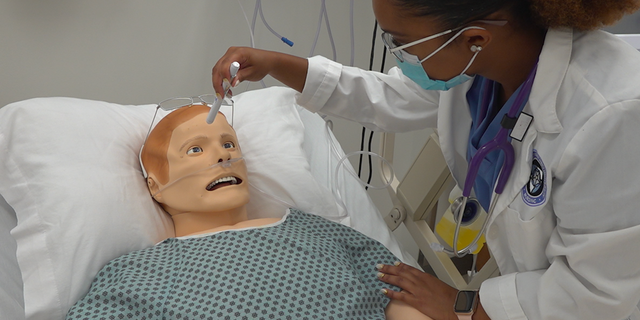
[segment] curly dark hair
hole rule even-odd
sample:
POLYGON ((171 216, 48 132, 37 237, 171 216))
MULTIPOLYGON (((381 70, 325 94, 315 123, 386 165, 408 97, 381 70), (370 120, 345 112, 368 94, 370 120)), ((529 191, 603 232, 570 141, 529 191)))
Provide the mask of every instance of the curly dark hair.
POLYGON ((626 14, 632 13, 640 8, 640 0, 531 0, 533 12, 537 21, 543 25, 549 27, 570 27, 581 30, 590 30, 599 28, 616 23, 626 14))
POLYGON ((640 0, 391 0, 394 4, 407 10, 413 16, 431 16, 441 21, 447 29, 461 26, 471 21, 481 19, 499 10, 506 10, 516 17, 515 25, 525 26, 536 25, 545 28, 567 27, 582 30, 590 30, 613 24, 619 20, 626 14, 632 13, 640 8, 640 0))

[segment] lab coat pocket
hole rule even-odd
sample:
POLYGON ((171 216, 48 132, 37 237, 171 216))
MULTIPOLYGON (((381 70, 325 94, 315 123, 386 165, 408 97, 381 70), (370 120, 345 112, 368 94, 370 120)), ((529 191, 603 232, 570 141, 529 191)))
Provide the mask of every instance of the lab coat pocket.
POLYGON ((505 221, 507 241, 514 260, 519 271, 532 270, 547 268, 550 264, 546 256, 545 251, 551 235, 556 224, 556 220, 551 209, 545 206, 541 208, 526 208, 527 210, 520 212, 508 207, 503 214, 505 221))

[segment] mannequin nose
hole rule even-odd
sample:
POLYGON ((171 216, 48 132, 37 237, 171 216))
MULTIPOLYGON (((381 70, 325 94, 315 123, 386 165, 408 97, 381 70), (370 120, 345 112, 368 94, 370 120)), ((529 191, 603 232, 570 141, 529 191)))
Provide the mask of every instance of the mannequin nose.
POLYGON ((217 162, 220 163, 224 161, 226 161, 231 160, 232 156, 228 149, 221 147, 215 153, 218 158, 217 162))
POLYGON ((226 149, 222 149, 220 153, 218 153, 218 158, 217 163, 221 163, 225 161, 228 161, 232 159, 231 153, 226 149))
POLYGON ((225 160, 221 158, 219 159, 218 160, 218 164, 220 164, 223 168, 227 168, 231 166, 231 162, 228 162, 232 159, 231 158, 230 156, 229 158, 225 160))

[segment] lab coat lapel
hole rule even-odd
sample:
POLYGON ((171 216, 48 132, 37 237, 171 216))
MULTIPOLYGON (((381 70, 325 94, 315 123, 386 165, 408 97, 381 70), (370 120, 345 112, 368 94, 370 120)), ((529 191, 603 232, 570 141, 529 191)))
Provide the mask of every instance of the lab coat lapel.
MULTIPOLYGON (((573 41, 573 32, 569 29, 549 29, 546 36, 544 46, 539 58, 538 71, 535 78, 528 104, 523 111, 533 116, 533 121, 521 142, 512 140, 516 158, 513 171, 502 195, 498 196, 491 223, 517 197, 530 178, 533 154, 534 143, 539 133, 558 133, 563 129, 558 117, 556 109, 559 89, 558 85, 566 75, 571 56, 573 41)), ((471 124, 471 116, 466 98, 466 94, 473 81, 468 82, 441 93, 438 114, 438 130, 442 152, 456 182, 459 186, 463 185, 468 169, 466 154, 471 124)))
POLYGON ((534 118, 534 125, 538 131, 546 133, 557 133, 561 131, 562 127, 557 114, 557 102, 559 94, 560 85, 565 77, 568 69, 571 57, 573 42, 573 31, 570 29, 548 29, 542 51, 539 57, 538 69, 529 100, 532 114, 534 118))
POLYGON ((573 32, 568 29, 550 29, 547 33, 544 46, 539 58, 538 69, 529 100, 523 111, 533 116, 533 121, 521 142, 511 140, 516 156, 515 163, 511 177, 502 195, 498 197, 494 213, 489 222, 490 225, 522 191, 530 177, 533 158, 533 148, 538 132, 545 133, 557 133, 561 131, 562 127, 557 114, 557 103, 559 88, 557 84, 561 83, 566 74, 570 60, 573 42, 573 32))

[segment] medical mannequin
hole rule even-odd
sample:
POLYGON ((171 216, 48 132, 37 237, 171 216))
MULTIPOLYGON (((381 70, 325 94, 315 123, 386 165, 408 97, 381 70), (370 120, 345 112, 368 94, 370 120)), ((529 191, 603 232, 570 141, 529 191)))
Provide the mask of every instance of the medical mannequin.
MULTIPOLYGON (((176 237, 166 240, 150 250, 137 251, 114 260, 101 270, 89 293, 71 309, 67 319, 86 318, 98 318, 104 314, 120 315, 126 318, 145 316, 153 317, 214 318, 248 319, 269 318, 273 312, 280 318, 291 317, 373 319, 430 319, 415 309, 401 302, 390 302, 384 311, 378 301, 388 301, 380 292, 382 287, 366 289, 372 283, 379 283, 374 276, 355 282, 338 280, 354 278, 338 269, 337 278, 331 277, 314 282, 307 274, 319 274, 328 268, 350 261, 349 271, 365 267, 372 270, 378 261, 356 258, 365 252, 381 258, 394 259, 381 245, 369 251, 372 240, 346 227, 319 217, 292 210, 285 218, 248 219, 246 205, 249 201, 249 186, 247 170, 235 132, 220 112, 211 125, 205 122, 209 109, 201 104, 177 109, 165 117, 151 132, 140 155, 148 176, 147 183, 151 195, 173 219, 176 237), (357 246, 351 239, 357 237, 369 244, 353 252, 357 255, 345 260, 334 255, 331 242, 312 240, 325 227, 328 238, 333 232, 353 234, 341 241, 357 246), (365 295, 350 297, 357 302, 341 313, 332 309, 344 300, 328 295, 338 292, 349 294, 352 289, 365 295), (152 299, 169 301, 162 311, 149 310, 155 305, 144 305, 152 299), (315 315, 306 304, 305 297, 314 300, 315 315), (313 272, 307 270, 316 267, 311 261, 328 264, 313 272), (281 265, 272 259, 289 258, 281 265), (167 280, 165 274, 172 274, 176 280, 167 280), (216 295, 207 294, 209 290, 221 291, 216 295), (171 270, 184 263, 182 271, 171 270), (363 315, 357 313, 358 308, 364 308, 363 315), (126 289, 140 287, 139 292, 126 289), (110 306, 100 311, 101 304, 110 306), (294 255, 288 257, 287 250, 294 255)), ((339 251, 356 250, 346 246, 339 251)))
POLYGON ((382 281, 402 287, 402 292, 388 290, 388 296, 408 303, 435 319, 574 319, 587 320, 640 318, 640 261, 635 249, 640 241, 640 216, 637 209, 640 175, 636 161, 640 156, 640 52, 601 28, 640 8, 639 0, 566 1, 558 0, 372 0, 372 6, 385 43, 398 65, 385 74, 341 65, 323 57, 301 58, 281 53, 232 46, 213 68, 212 79, 215 92, 222 92, 223 79, 229 79, 229 64, 237 60, 241 65, 232 86, 246 80, 255 82, 269 75, 300 92, 296 102, 309 110, 359 122, 373 130, 399 132, 437 127, 443 156, 460 190, 472 185, 474 195, 490 215, 485 234, 488 246, 502 274, 483 282, 475 299, 477 308, 468 312, 453 312, 457 291, 436 278, 405 265, 382 267, 382 281), (501 150, 482 158, 477 177, 466 183, 477 155, 504 127, 513 135, 508 141, 511 153, 501 150), (505 184, 500 169, 512 168, 505 184))
POLYGON ((189 108, 177 109, 171 116, 159 123, 149 136, 142 154, 142 160, 148 173, 147 183, 151 194, 155 194, 154 198, 172 218, 177 237, 230 229, 259 226, 272 223, 280 219, 247 219, 246 205, 249 201, 249 187, 246 167, 243 161, 231 164, 228 168, 218 167, 189 178, 179 181, 160 193, 157 192, 166 187, 168 183, 218 162, 222 162, 242 156, 234 130, 226 121, 225 116, 220 113, 211 126, 201 119, 207 108, 196 105, 189 108), (217 180, 230 177, 236 179, 235 182, 224 182, 219 185, 213 186, 214 190, 207 190, 208 185, 217 180), (204 138, 207 132, 221 132, 215 136, 216 140, 204 138), (181 146, 185 141, 191 141, 189 145, 181 146))

